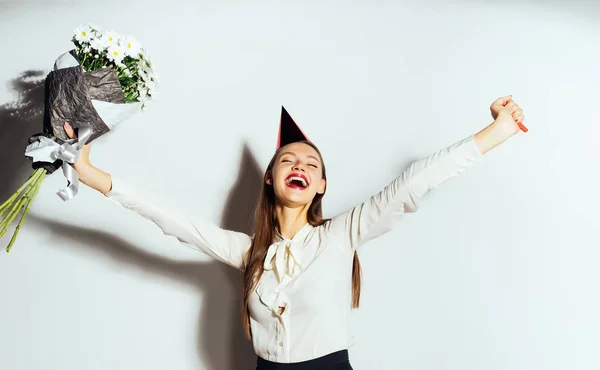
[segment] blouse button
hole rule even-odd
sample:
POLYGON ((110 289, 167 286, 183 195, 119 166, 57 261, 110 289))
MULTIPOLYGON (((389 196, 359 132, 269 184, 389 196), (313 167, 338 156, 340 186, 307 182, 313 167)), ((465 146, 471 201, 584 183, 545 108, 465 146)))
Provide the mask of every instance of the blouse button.
POLYGON ((279 342, 279 346, 283 346, 283 342, 279 342))

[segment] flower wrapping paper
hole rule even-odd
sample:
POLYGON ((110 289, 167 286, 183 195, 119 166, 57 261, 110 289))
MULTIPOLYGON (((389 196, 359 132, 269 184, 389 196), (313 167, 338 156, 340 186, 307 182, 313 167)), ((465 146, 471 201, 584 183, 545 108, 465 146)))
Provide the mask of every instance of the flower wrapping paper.
MULTIPOLYGON (((140 110, 142 103, 138 102, 126 103, 123 92, 116 73, 112 68, 104 68, 89 72, 84 71, 74 53, 71 51, 62 55, 55 61, 54 70, 49 73, 45 81, 45 100, 44 109, 43 132, 32 136, 29 141, 30 145, 36 142, 41 135, 53 139, 58 145, 62 144, 69 139, 66 134, 63 126, 66 121, 76 130, 84 123, 92 126, 92 134, 86 143, 90 142, 107 133, 119 123, 125 120, 140 110)), ((62 166, 62 160, 53 161, 50 155, 40 154, 41 145, 27 147, 26 156, 34 159, 33 168, 44 167, 50 174, 62 166)))
POLYGON ((44 112, 41 124, 41 132, 31 136, 25 149, 25 157, 32 160, 34 170, 27 180, 7 199, 0 204, 0 238, 4 235, 17 216, 22 213, 6 251, 10 251, 34 199, 37 194, 46 175, 61 168, 68 187, 58 190, 57 195, 65 202, 78 194, 79 175, 72 165, 78 161, 83 146, 112 131, 120 123, 146 107, 149 101, 154 100, 157 78, 152 62, 146 52, 134 38, 88 25, 81 25, 75 29, 72 38, 75 48, 56 58, 52 71, 46 76, 44 94, 44 112), (63 128, 66 121, 76 130, 76 138, 69 138, 63 128))

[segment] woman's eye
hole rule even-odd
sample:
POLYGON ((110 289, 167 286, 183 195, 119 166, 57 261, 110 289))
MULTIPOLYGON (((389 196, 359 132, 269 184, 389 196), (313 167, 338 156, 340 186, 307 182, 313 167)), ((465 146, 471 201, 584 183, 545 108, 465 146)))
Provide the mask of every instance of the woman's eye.
POLYGON ((315 168, 318 168, 317 165, 311 164, 308 165, 311 166, 315 168))

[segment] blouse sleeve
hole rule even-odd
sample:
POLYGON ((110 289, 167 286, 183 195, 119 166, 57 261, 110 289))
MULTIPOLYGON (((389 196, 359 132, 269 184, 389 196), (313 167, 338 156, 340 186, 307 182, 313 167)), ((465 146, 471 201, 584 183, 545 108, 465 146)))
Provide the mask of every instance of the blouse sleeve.
POLYGON ((104 195, 124 208, 131 210, 154 223, 167 235, 174 237, 183 244, 200 251, 219 261, 243 271, 245 267, 244 256, 251 246, 251 237, 244 233, 225 230, 211 223, 190 217, 166 202, 163 197, 147 189, 143 189, 127 182, 118 177, 112 176, 112 189, 104 195))
POLYGON ((377 194, 372 195, 369 199, 345 212, 334 217, 324 225, 328 234, 353 250, 367 242, 391 230, 396 222, 406 213, 417 212, 421 199, 427 192, 450 178, 458 175, 471 166, 481 161, 483 156, 476 144, 472 135, 411 164, 400 176, 396 178, 377 194))

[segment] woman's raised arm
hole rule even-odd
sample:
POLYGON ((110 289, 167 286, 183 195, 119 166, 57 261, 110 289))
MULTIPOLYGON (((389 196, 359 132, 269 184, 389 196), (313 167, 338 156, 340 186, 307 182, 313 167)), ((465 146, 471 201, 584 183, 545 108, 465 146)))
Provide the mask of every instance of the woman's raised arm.
POLYGON ((426 193, 451 178, 460 174, 470 167, 480 162, 484 154, 496 147, 518 132, 520 128, 516 122, 522 122, 524 117, 521 110, 509 96, 497 99, 490 108, 494 122, 475 134, 462 139, 455 143, 411 164, 402 174, 394 179, 382 190, 362 203, 333 218, 325 225, 327 233, 334 239, 338 240, 340 245, 349 246, 350 250, 354 250, 368 241, 391 230, 398 220, 406 213, 416 212, 419 207, 421 199, 426 193))
MULTIPOLYGON (((74 165, 74 169, 78 172, 79 180, 86 185, 104 194, 107 198, 153 222, 167 235, 177 238, 180 242, 204 253, 222 262, 241 270, 245 269, 245 255, 251 245, 251 237, 243 233, 223 229, 214 224, 190 216, 166 201, 163 196, 144 188, 129 183, 118 177, 113 176, 93 166, 89 160, 90 144, 86 144, 80 153, 80 157, 74 165)), ((65 125, 67 135, 71 138, 76 137, 70 126, 65 125)))

